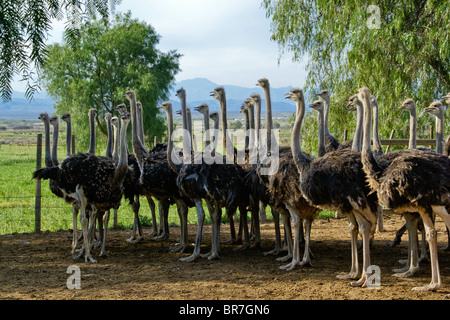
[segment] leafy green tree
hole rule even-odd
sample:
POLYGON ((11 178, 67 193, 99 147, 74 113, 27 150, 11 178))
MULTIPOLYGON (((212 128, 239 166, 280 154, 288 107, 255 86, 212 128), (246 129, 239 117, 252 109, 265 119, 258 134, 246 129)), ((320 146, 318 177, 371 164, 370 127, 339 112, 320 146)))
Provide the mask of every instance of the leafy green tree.
MULTIPOLYGON (((379 0, 364 1, 360 0, 341 1, 323 0, 263 0, 262 4, 271 20, 272 39, 280 45, 280 54, 291 52, 296 62, 308 57, 307 70, 308 74, 304 90, 307 96, 316 98, 315 93, 327 87, 331 92, 330 131, 342 141, 344 129, 348 129, 350 136, 355 126, 355 114, 345 111, 346 100, 361 86, 367 86, 376 97, 380 107, 380 135, 384 138, 388 138, 392 129, 396 130, 395 138, 408 138, 408 114, 397 109, 405 98, 412 98, 416 101, 419 111, 444 93, 450 91, 450 37, 448 32, 450 25, 450 1, 416 0, 411 1, 379 0)), ((429 125, 434 124, 434 117, 419 113, 419 138, 429 138, 429 125)))
POLYGON ((45 41, 51 26, 51 20, 56 19, 61 20, 66 17, 66 37, 69 42, 79 36, 78 30, 79 24, 98 14, 106 19, 121 0, 31 0, 0 0, 0 95, 3 100, 10 100, 12 91, 11 83, 15 75, 22 75, 22 81, 27 82, 26 96, 31 99, 34 93, 40 89, 36 78, 36 74, 46 57, 46 46, 45 41))
MULTIPOLYGON (((152 26, 131 18, 131 12, 124 14, 118 14, 110 21, 102 19, 84 23, 79 30, 80 36, 77 41, 69 45, 65 42, 48 46, 48 58, 42 66, 41 80, 46 90, 55 100, 58 113, 71 112, 74 125, 74 131, 77 136, 77 145, 83 149, 87 149, 89 133, 87 117, 89 108, 97 108, 97 127, 102 134, 107 134, 103 116, 107 112, 114 114, 113 108, 124 101, 124 94, 128 88, 133 89, 143 108, 145 133, 146 137, 160 136, 166 132, 164 122, 156 108, 157 103, 167 98, 168 92, 179 69, 179 61, 180 55, 176 51, 162 52, 156 48, 160 38, 152 26)), ((96 138, 100 144, 107 139, 96 138)))

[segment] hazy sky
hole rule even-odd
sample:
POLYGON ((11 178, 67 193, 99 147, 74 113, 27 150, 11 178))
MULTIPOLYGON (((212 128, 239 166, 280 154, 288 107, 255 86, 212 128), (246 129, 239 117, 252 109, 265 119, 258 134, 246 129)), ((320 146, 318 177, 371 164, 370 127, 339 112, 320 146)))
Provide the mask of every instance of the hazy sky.
MULTIPOLYGON (((292 63, 290 54, 283 55, 278 65, 279 50, 277 44, 270 40, 270 20, 265 17, 266 12, 261 6, 261 0, 122 0, 121 4, 116 8, 117 12, 132 11, 132 17, 151 24, 161 37, 159 49, 164 52, 175 49, 183 55, 180 61, 182 71, 176 76, 176 81, 197 78, 206 78, 220 85, 235 85, 247 87, 254 87, 258 79, 266 76, 270 81, 272 87, 293 86, 299 87, 303 86, 306 74, 305 69, 305 63, 292 63)), ((64 25, 64 21, 55 21, 47 43, 61 42, 64 25)), ((23 85, 16 81, 13 86, 13 90, 24 91, 23 85)))

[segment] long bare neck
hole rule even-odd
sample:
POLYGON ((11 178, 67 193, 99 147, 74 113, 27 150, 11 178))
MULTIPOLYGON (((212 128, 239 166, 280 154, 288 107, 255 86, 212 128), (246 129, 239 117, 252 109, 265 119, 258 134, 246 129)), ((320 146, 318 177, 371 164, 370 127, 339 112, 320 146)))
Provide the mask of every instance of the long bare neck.
POLYGON ((264 92, 266 108, 266 118, 267 138, 267 151, 271 151, 272 131, 273 127, 272 116, 271 99, 270 92, 270 87, 268 83, 267 86, 264 86, 264 92))
POLYGON ((115 173, 114 182, 119 185, 123 183, 126 174, 128 170, 128 159, 127 140, 126 142, 127 134, 127 129, 129 121, 127 118, 127 120, 121 119, 120 138, 119 142, 120 146, 119 159, 117 163, 115 173))
POLYGON ((66 155, 68 158, 71 154, 71 150, 72 134, 71 123, 71 119, 69 118, 66 122, 67 126, 66 133, 66 155))
POLYGON ((382 154, 383 152, 382 146, 379 134, 379 110, 378 105, 374 105, 372 109, 373 109, 373 137, 374 151, 379 154, 382 154))
POLYGON ((322 157, 326 152, 325 148, 324 135, 324 113, 323 108, 322 110, 318 110, 319 114, 318 121, 318 130, 319 134, 318 147, 318 157, 322 157))
POLYGON ((259 148, 260 131, 261 127, 261 103, 259 98, 255 104, 255 129, 256 137, 255 137, 257 148, 259 148))
POLYGON ((415 108, 412 110, 410 110, 410 114, 409 125, 410 125, 409 132, 409 140, 408 149, 414 149, 416 148, 416 144, 417 138, 416 133, 417 121, 416 110, 415 108))
POLYGON ((166 109, 168 125, 168 139, 167 156, 167 160, 169 165, 174 172, 178 173, 179 171, 174 163, 172 158, 172 154, 174 146, 172 138, 173 132, 173 117, 172 108, 170 107, 166 109))
POLYGON ((48 168, 49 167, 53 166, 50 148, 50 130, 49 125, 50 127, 49 121, 47 118, 44 122, 44 126, 45 142, 45 164, 48 168))
POLYGON ((115 124, 113 127, 113 149, 112 156, 117 162, 119 158, 119 151, 118 147, 119 147, 119 131, 117 126, 115 124))
POLYGON ((90 130, 90 145, 88 153, 93 154, 95 154, 96 146, 96 136, 95 125, 95 121, 94 116, 90 113, 89 112, 90 130))
POLYGON ((182 142, 183 146, 183 160, 185 163, 189 163, 191 154, 191 135, 190 135, 188 119, 186 101, 186 97, 183 95, 180 99, 182 111, 182 116, 183 134, 183 138, 182 142))
POLYGON ((442 154, 443 152, 443 112, 440 112, 438 116, 436 116, 436 153, 442 154))
POLYGON ((324 111, 323 115, 324 117, 324 130, 325 134, 330 134, 329 129, 329 125, 328 127, 329 121, 329 117, 330 103, 330 99, 329 95, 326 95, 323 99, 325 103, 324 106, 324 111))
POLYGON ((253 104, 249 104, 248 107, 249 127, 250 130, 249 135, 249 143, 251 148, 255 148, 256 145, 255 140, 255 115, 254 108, 253 104))
MULTIPOLYGON (((137 113, 136 100, 134 96, 130 99, 131 124, 132 126, 132 141, 133 151, 140 165, 142 171, 142 167, 144 159, 145 158, 143 157, 147 155, 147 153, 141 142, 139 138, 138 129, 138 122, 137 113)), ((122 125, 120 129, 121 131, 122 129, 122 125)))
POLYGON ((105 153, 106 157, 112 158, 113 157, 112 152, 113 139, 113 135, 111 121, 111 117, 109 116, 106 117, 107 131, 107 144, 106 151, 105 153))
POLYGON ((53 125, 53 129, 52 146, 52 161, 54 164, 58 164, 58 158, 57 154, 58 142, 59 124, 59 122, 60 121, 56 120, 53 125))
POLYGON ((210 130, 209 115, 209 111, 210 110, 206 109, 203 114, 204 119, 205 140, 205 148, 209 146, 211 142, 210 135, 210 130))
POLYGON ((357 123, 354 135, 352 146, 352 150, 360 152, 361 151, 363 127, 363 119, 364 113, 362 103, 358 100, 356 104, 357 118, 357 123))
POLYGON ((213 127, 213 139, 211 151, 212 155, 214 155, 216 151, 216 149, 218 142, 219 124, 219 120, 217 119, 218 120, 214 120, 213 127))
POLYGON ((140 140, 142 147, 146 150, 147 150, 145 146, 144 128, 143 121, 143 114, 142 105, 139 103, 137 103, 137 109, 136 107, 137 113, 137 119, 136 119, 138 127, 137 129, 138 131, 138 136, 140 140))
POLYGON ((245 140, 244 149, 248 149, 249 147, 249 139, 250 141, 249 132, 250 124, 248 110, 246 109, 244 109, 242 113, 243 113, 244 117, 245 125, 245 140))
POLYGON ((301 128, 305 113, 305 104, 304 99, 296 100, 297 109, 296 118, 291 138, 291 149, 295 164, 300 170, 304 170, 308 168, 311 160, 305 157, 301 149, 300 140, 301 128))

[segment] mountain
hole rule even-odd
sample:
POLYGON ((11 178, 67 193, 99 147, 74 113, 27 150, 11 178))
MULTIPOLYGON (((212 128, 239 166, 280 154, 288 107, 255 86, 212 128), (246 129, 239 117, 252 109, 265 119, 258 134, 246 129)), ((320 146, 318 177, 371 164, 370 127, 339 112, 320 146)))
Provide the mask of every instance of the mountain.
POLYGON ((50 114, 55 111, 53 107, 54 102, 53 99, 44 92, 36 92, 33 97, 31 101, 26 98, 24 92, 18 92, 14 91, 12 95, 11 101, 4 102, 0 102, 0 118, 5 119, 31 119, 35 120, 39 117, 40 113, 46 112, 50 114))
MULTIPOLYGON (((211 112, 216 111, 220 111, 220 107, 218 101, 210 96, 210 92, 219 86, 224 86, 227 99, 227 111, 240 117, 240 109, 244 101, 253 93, 259 93, 262 99, 262 112, 265 113, 265 104, 263 90, 259 87, 248 88, 238 86, 217 84, 205 78, 196 78, 182 81, 175 84, 169 94, 169 98, 173 105, 175 111, 181 109, 179 100, 176 96, 176 90, 182 87, 186 90, 186 96, 188 107, 193 108, 204 103, 208 104, 211 112)), ((53 99, 44 92, 39 92, 35 93, 32 101, 29 101, 22 92, 13 92, 12 101, 0 102, 0 118, 27 119, 37 119, 40 113, 45 112, 50 114, 55 111, 53 107, 54 103, 53 99)), ((285 93, 289 92, 293 87, 283 87, 279 88, 271 88, 271 96, 273 113, 284 112, 295 113, 295 105, 293 101, 284 99, 285 93)), ((193 112, 193 117, 198 118, 202 116, 197 112, 193 112)))
MULTIPOLYGON (((265 103, 263 91, 260 87, 256 86, 251 88, 229 85, 221 85, 204 78, 193 78, 195 79, 184 80, 176 83, 170 93, 170 101, 172 102, 174 110, 179 110, 181 107, 178 97, 176 97, 176 91, 180 88, 184 88, 186 91, 187 106, 193 108, 203 103, 208 103, 211 112, 215 111, 219 111, 220 107, 218 101, 210 96, 210 92, 214 90, 217 87, 221 86, 225 89, 227 101, 227 111, 235 113, 240 111, 240 109, 244 101, 253 93, 259 93, 262 99, 262 111, 265 112, 265 103)), ((285 93, 289 92, 294 87, 288 86, 290 87, 271 88, 271 94, 272 110, 274 113, 279 112, 295 112, 295 105, 293 101, 285 99, 285 93)))

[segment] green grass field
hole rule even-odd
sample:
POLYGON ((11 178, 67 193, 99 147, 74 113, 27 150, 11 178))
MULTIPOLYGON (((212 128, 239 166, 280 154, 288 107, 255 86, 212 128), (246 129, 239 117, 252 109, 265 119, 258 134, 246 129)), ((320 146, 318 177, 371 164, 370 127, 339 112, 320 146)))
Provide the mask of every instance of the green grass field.
MULTIPOLYGON (((36 168, 36 131, 20 132, 0 132, 0 234, 23 233, 33 232, 35 224, 35 197, 36 181, 32 179, 32 173, 36 168)), ((71 206, 66 204, 63 200, 52 194, 48 186, 48 181, 42 181, 41 231, 52 231, 72 229, 72 217, 71 206)), ((124 201, 118 212, 118 228, 129 228, 133 225, 134 215, 129 204, 124 201)), ((141 197, 141 204, 140 215, 143 226, 152 226, 151 212, 145 197, 141 197)), ((179 225, 179 220, 175 205, 171 206, 169 216, 169 226, 179 225)), ((197 224, 197 217, 195 208, 189 208, 188 224, 197 224)), ((60 162, 65 154, 64 144, 62 144, 58 151, 60 162)), ((334 212, 325 212, 321 212, 321 217, 334 217, 334 212)), ((269 207, 267 210, 267 216, 270 221, 272 218, 269 207)), ((114 223, 111 210, 110 229, 114 223)), ((205 223, 210 223, 209 217, 207 213, 205 223)), ((45 154, 42 150, 42 162, 45 154)), ((223 221, 226 222, 226 218, 223 214, 223 221)))

